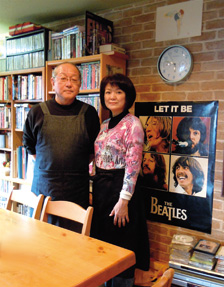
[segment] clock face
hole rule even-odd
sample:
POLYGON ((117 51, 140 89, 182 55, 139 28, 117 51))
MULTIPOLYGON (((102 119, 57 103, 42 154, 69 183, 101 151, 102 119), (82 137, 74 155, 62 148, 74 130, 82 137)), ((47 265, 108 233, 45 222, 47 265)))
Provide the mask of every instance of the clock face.
POLYGON ((172 83, 176 83, 182 81, 190 74, 192 67, 192 59, 191 55, 187 49, 185 47, 176 45, 177 46, 171 46, 164 50, 160 56, 158 62, 157 68, 160 75, 164 81, 172 83))

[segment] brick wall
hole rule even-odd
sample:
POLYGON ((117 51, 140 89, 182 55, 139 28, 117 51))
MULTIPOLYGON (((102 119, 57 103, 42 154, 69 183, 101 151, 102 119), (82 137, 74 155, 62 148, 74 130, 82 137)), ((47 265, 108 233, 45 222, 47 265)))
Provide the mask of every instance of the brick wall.
MULTIPOLYGON (((148 221, 148 226, 151 249, 150 247, 151 256, 157 260, 168 261, 169 255, 169 244, 174 233, 192 234, 198 238, 206 238, 224 243, 224 197, 221 196, 222 184, 223 151, 224 147, 224 75, 224 0, 204 0, 203 6, 202 31, 202 36, 162 42, 155 42, 155 30, 156 8, 171 4, 179 3, 181 1, 175 0, 151 0, 149 1, 137 1, 136 3, 110 10, 106 10, 95 13, 101 16, 113 21, 115 30, 114 38, 116 43, 125 48, 129 57, 127 71, 127 73, 134 83, 137 91, 137 101, 143 102, 152 101, 199 101, 219 100, 218 126, 216 152, 215 179, 213 210, 212 231, 211 235, 169 225, 152 222, 148 221), (158 57, 164 48, 173 44, 177 44, 184 45, 192 53, 194 61, 194 67, 191 76, 184 84, 177 86, 170 86, 165 84, 159 77, 156 66, 158 57)), ((84 24, 84 16, 76 18, 68 19, 60 22, 48 23, 48 27, 57 30, 63 29, 75 24, 84 24)))

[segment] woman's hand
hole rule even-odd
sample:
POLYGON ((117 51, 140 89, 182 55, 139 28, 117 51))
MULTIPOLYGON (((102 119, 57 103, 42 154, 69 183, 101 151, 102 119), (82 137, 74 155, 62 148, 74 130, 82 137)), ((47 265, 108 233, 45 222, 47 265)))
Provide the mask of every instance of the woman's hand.
POLYGON ((128 209, 128 202, 130 201, 120 198, 119 198, 118 202, 117 202, 109 216, 114 216, 114 225, 118 224, 119 227, 123 226, 121 225, 125 226, 127 220, 127 224, 129 222, 128 209))

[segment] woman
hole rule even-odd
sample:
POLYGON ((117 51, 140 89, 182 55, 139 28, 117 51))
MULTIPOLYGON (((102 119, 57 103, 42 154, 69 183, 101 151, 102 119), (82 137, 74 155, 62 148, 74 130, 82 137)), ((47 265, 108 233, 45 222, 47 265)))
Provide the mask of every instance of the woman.
POLYGON ((134 280, 134 271, 136 266, 137 267, 147 271, 149 267, 149 243, 145 215, 139 199, 143 201, 143 197, 139 193, 140 189, 136 190, 136 184, 141 165, 142 153, 144 138, 144 132, 141 124, 138 118, 129 113, 128 109, 133 105, 136 97, 136 92, 132 82, 129 78, 121 74, 116 74, 104 78, 101 83, 100 92, 100 97, 102 106, 110 111, 112 117, 102 123, 101 129, 95 142, 95 151, 96 173, 93 185, 93 200, 94 212, 91 236, 95 237, 99 239, 134 251, 136 255, 136 265, 130 268, 108 282, 106 286, 133 286, 134 280))
POLYGON ((169 151, 170 140, 171 124, 171 118, 169 117, 163 117, 151 116, 147 118, 145 125, 145 137, 146 135, 144 150, 147 151, 154 151, 164 153, 168 153, 169 151))

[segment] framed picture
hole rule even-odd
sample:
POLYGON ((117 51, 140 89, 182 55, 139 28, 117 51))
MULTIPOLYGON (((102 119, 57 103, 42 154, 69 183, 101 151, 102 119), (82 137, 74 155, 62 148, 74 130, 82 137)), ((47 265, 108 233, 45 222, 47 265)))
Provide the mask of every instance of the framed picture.
POLYGON ((86 26, 85 24, 86 30, 86 43, 85 47, 86 49, 86 56, 90 55, 99 54, 99 46, 105 44, 112 43, 113 41, 113 22, 111 21, 96 15, 88 11, 86 11, 86 26))
POLYGON ((179 2, 176 4, 168 5, 157 8, 156 17, 156 42, 169 40, 176 39, 187 38, 201 35, 202 20, 203 0, 195 0, 193 1, 179 2))

